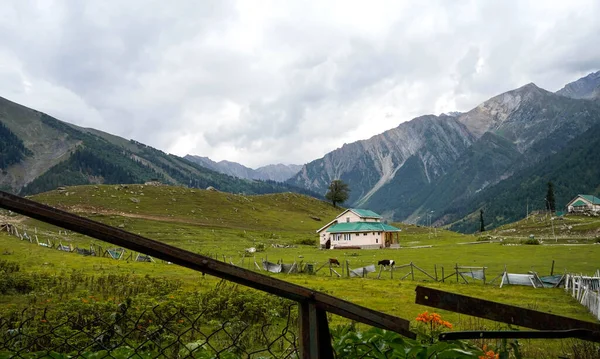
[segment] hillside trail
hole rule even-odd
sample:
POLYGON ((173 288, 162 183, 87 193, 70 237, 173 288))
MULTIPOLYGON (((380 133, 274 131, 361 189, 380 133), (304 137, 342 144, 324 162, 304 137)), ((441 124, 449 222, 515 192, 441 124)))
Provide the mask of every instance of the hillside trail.
POLYGON ((96 214, 108 216, 119 216, 128 218, 137 219, 183 224, 199 226, 211 228, 217 227, 220 228, 234 228, 230 225, 227 225, 203 222, 196 220, 177 217, 168 217, 157 215, 143 214, 110 210, 102 208, 102 209, 94 207, 78 206, 71 206, 66 209, 75 214, 96 214))

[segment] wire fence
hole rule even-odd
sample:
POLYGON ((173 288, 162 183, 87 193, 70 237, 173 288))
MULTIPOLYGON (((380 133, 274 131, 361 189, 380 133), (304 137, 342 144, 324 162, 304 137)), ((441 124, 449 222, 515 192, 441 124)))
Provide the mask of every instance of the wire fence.
POLYGON ((297 305, 293 303, 286 307, 287 311, 280 319, 259 323, 253 323, 235 319, 219 320, 208 314, 209 308, 192 312, 174 305, 159 305, 141 312, 130 308, 128 304, 123 303, 114 307, 112 311, 68 312, 51 314, 45 309, 30 309, 0 318, 0 358, 178 358, 298 358, 297 305))

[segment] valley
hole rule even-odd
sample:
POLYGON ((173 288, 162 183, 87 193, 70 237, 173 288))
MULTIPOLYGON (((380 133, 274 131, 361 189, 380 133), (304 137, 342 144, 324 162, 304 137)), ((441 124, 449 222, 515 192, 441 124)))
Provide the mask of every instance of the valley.
MULTIPOLYGON (((340 212, 329 204, 306 196, 290 193, 253 196, 239 195, 181 187, 133 185, 94 185, 69 187, 36 195, 32 199, 138 234, 253 270, 260 270, 262 259, 287 263, 312 263, 316 269, 333 257, 353 268, 371 265, 384 258, 394 259, 399 265, 412 262, 432 275, 436 269, 440 275, 443 266, 447 275, 456 266, 485 266, 488 281, 502 273, 505 265, 511 273, 525 273, 533 269, 541 275, 548 275, 555 260, 554 272, 594 273, 600 255, 600 245, 595 244, 599 239, 600 218, 569 215, 556 222, 553 233, 549 216, 540 215, 475 236, 427 227, 394 223, 403 230, 400 235, 401 248, 396 250, 321 250, 316 248, 316 230, 340 212), (531 234, 543 242, 539 245, 523 245, 531 234), (245 252, 250 247, 265 249, 250 255, 245 252)), ((415 270, 415 280, 399 278, 406 274, 406 269, 396 271, 392 280, 389 271, 383 271, 380 278, 373 272, 365 278, 338 278, 326 267, 315 274, 269 274, 280 279, 325 292, 345 300, 411 320, 427 308, 413 303, 416 284, 591 321, 588 311, 561 289, 539 289, 517 286, 498 287, 499 282, 483 285, 480 281, 458 282, 453 277, 443 282, 436 282, 415 270)), ((128 296, 141 303, 198 295, 214 287, 219 281, 209 276, 162 262, 150 263, 134 262, 135 253, 127 260, 83 256, 42 247, 0 232, 0 250, 3 254, 1 260, 19 263, 23 274, 52 278, 126 276, 127 282, 138 283, 148 276, 179 284, 168 292, 141 290, 128 296)), ((44 306, 46 301, 68 301, 92 295, 100 301, 109 299, 126 300, 124 292, 90 292, 83 283, 80 288, 66 293, 48 286, 44 295, 36 290, 24 297, 8 292, 0 297, 3 312, 25 307, 44 306)), ((36 233, 40 242, 48 241, 80 248, 113 248, 107 244, 36 221, 3 212, 2 223, 14 223, 21 232, 36 233)), ((458 329, 473 329, 474 322, 470 318, 442 311, 442 315, 458 329)), ((524 348, 532 354, 545 350, 533 341, 524 348)), ((334 315, 332 326, 345 323, 334 315)))

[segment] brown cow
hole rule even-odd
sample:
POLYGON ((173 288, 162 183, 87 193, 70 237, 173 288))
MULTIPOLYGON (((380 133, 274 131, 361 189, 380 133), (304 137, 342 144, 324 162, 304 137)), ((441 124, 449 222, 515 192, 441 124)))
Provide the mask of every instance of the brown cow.
POLYGON ((334 258, 329 258, 329 264, 334 265, 340 266, 340 264, 338 260, 334 258))

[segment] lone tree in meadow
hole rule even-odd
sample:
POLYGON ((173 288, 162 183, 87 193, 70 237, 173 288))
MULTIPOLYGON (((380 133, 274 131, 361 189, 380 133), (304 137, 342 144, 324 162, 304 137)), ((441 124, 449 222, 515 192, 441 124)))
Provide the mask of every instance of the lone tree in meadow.
POLYGON ((548 186, 546 198, 546 209, 551 212, 555 212, 555 198, 554 194, 553 183, 552 182, 548 182, 547 186, 548 186))
POLYGON ((325 196, 326 199, 332 202, 333 206, 336 207, 338 203, 343 203, 348 199, 350 190, 347 184, 340 180, 333 180, 329 186, 328 191, 325 196))
POLYGON ((484 232, 485 230, 484 220, 483 215, 484 212, 483 209, 480 209, 480 232, 484 232))

